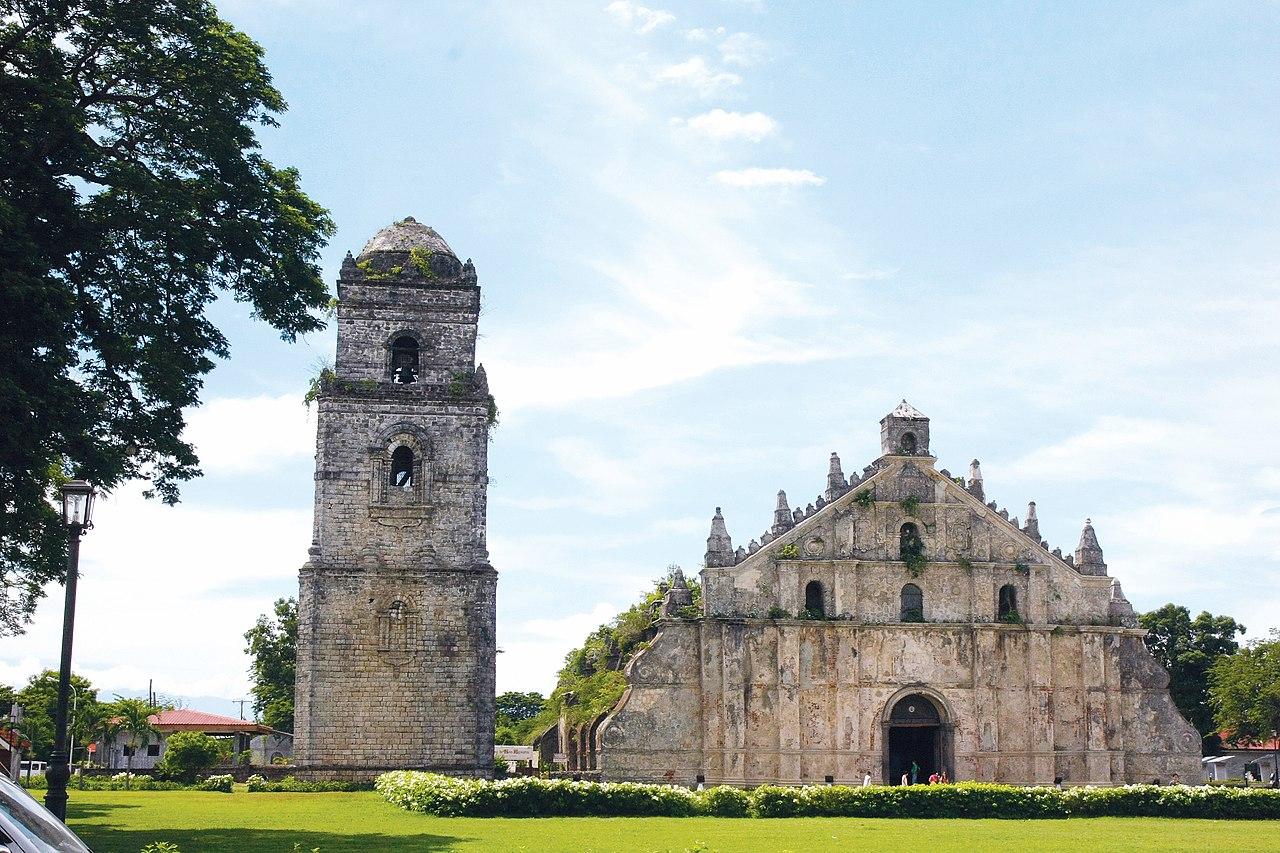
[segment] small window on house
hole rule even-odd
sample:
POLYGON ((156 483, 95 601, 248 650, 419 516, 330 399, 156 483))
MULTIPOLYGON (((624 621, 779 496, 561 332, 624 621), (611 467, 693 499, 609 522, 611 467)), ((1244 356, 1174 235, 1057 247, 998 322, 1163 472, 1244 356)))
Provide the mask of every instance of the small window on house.
POLYGON ((818 617, 825 615, 825 607, 823 586, 820 581, 815 580, 808 582, 805 588, 805 608, 808 613, 813 616, 818 617))
POLYGON ((409 384, 415 382, 418 376, 419 368, 419 347, 417 341, 408 336, 402 336, 395 339, 392 345, 392 381, 396 384, 409 384))
POLYGON ((998 618, 1002 621, 1012 621, 1019 618, 1016 588, 1012 585, 1007 584, 1000 587, 998 598, 998 618))
POLYGON ((151 744, 147 746, 147 755, 150 757, 158 757, 160 754, 160 744, 151 744))
POLYGON ((917 585, 908 583, 902 588, 901 599, 900 620, 904 622, 924 622, 923 605, 923 592, 917 585))
POLYGON ((134 755, 134 748, 129 745, 125 745, 122 750, 124 757, 130 757, 134 755))
POLYGON ((392 452, 390 482, 392 488, 401 489, 407 491, 412 490, 414 473, 414 455, 411 448, 401 445, 392 452))
POLYGON ((917 439, 913 432, 905 432, 902 436, 900 442, 900 449, 905 454, 915 454, 917 447, 917 439))
POLYGON ((908 522, 902 525, 900 529, 900 559, 910 564, 920 561, 924 554, 924 546, 917 527, 914 523, 908 522))

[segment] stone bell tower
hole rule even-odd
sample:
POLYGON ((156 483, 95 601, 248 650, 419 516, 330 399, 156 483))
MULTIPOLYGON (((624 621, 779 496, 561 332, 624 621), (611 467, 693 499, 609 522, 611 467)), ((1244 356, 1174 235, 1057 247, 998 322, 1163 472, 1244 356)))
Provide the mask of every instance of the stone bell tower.
POLYGON ((427 769, 454 774, 491 775, 493 765, 496 577, 486 547, 487 445, 495 411, 483 367, 474 363, 480 291, 470 259, 464 265, 435 230, 407 218, 376 233, 357 258, 345 257, 338 282, 337 355, 333 373, 322 375, 319 395, 313 539, 300 579, 295 719, 295 757, 301 771, 313 777, 368 778, 388 769, 427 769))

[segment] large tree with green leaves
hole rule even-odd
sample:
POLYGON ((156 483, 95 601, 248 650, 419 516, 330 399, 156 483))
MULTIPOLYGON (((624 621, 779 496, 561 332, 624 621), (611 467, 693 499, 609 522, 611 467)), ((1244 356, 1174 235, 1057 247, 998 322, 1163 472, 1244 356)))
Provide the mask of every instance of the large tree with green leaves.
POLYGON ((1229 616, 1215 616, 1206 611, 1192 619, 1187 608, 1169 603, 1158 609, 1139 616, 1140 625, 1148 631, 1145 641, 1148 648, 1170 675, 1170 694, 1181 712, 1199 731, 1203 738, 1216 738, 1214 715, 1209 703, 1209 670, 1219 658, 1235 653, 1239 647, 1237 636, 1244 634, 1246 629, 1229 616))
MULTIPOLYGON (((32 751, 35 759, 47 761, 52 747, 58 690, 59 673, 55 670, 46 670, 32 676, 26 685, 16 693, 15 701, 23 708, 24 720, 17 726, 32 742, 32 751)), ((74 712, 69 719, 70 731, 75 740, 77 754, 83 757, 81 747, 87 744, 92 736, 92 725, 87 723, 101 706, 97 697, 97 692, 88 679, 72 672, 71 681, 74 712)))
POLYGON ((298 621, 296 601, 290 597, 275 601, 273 616, 261 615, 254 626, 244 635, 247 642, 246 653, 251 656, 250 675, 255 711, 263 723, 276 729, 292 733, 294 720, 294 693, 298 621))
POLYGON ((496 696, 496 720, 495 739, 498 744, 519 744, 524 742, 532 727, 546 700, 539 692, 530 692, 509 691, 496 696))
POLYGON ((149 482, 148 494, 175 503, 180 482, 199 475, 197 454, 182 437, 184 408, 198 404, 203 377, 229 346, 206 312, 221 293, 246 303, 288 341, 324 325, 317 313, 329 300, 317 263, 318 252, 334 228, 328 214, 301 190, 297 171, 272 165, 260 152, 256 128, 273 125, 287 105, 272 84, 260 46, 220 18, 207 0, 0 0, 0 424, 0 633, 21 632, 46 582, 64 576, 65 535, 50 504, 60 480, 76 475, 109 489, 135 477, 149 482))
MULTIPOLYGON (((1276 766, 1280 768, 1280 629, 1272 629, 1270 640, 1254 642, 1230 655, 1218 659, 1211 669, 1209 694, 1217 725, 1229 734, 1228 741, 1238 746, 1271 741, 1276 753, 1276 766)), ((1273 783, 1280 788, 1280 777, 1273 783)))

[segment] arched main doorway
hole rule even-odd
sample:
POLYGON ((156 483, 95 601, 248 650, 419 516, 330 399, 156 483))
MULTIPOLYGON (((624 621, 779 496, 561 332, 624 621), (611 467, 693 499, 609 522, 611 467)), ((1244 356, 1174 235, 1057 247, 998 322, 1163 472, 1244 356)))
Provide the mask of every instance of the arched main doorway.
POLYGON ((884 752, 885 782, 891 785, 901 784, 902 776, 906 775, 909 783, 925 783, 930 775, 949 768, 950 728, 939 705, 930 697, 922 693, 911 693, 893 703, 884 722, 884 752), (915 769, 914 780, 912 776, 913 765, 915 769))

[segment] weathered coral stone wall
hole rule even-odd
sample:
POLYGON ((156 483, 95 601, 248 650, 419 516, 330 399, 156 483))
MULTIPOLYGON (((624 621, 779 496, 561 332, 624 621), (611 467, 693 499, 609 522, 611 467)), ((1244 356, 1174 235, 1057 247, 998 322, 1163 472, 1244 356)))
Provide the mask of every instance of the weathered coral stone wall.
POLYGON ((1029 627, 997 625, 858 625, 810 620, 712 619, 666 622, 654 642, 629 665, 629 693, 601 732, 601 765, 605 778, 692 783, 700 774, 708 784, 804 783, 825 781, 860 782, 865 771, 883 782, 886 755, 882 722, 897 697, 922 692, 941 706, 951 745, 948 768, 953 778, 1035 784, 1107 784, 1168 778, 1175 772, 1190 780, 1199 770, 1199 736, 1179 714, 1167 695, 1167 676, 1151 662, 1138 630, 1106 627, 1029 627))
POLYGON ((933 468, 928 419, 904 402, 881 422, 882 456, 847 482, 833 453, 826 491, 813 504, 792 510, 780 491, 771 529, 734 552, 724 520, 716 510, 702 576, 703 619, 665 618, 653 643, 627 667, 629 689, 599 731, 601 769, 606 778, 742 784, 861 781, 865 772, 889 784, 889 716, 900 699, 911 709, 926 701, 942 722, 930 735, 942 748, 930 754, 953 778, 1022 783, 1108 784, 1196 777, 1200 768, 1200 735, 1178 712, 1167 692, 1168 677, 1147 651, 1132 608, 1108 571, 1091 524, 1086 524, 1074 556, 1064 556, 1041 541, 1034 503, 1024 525, 986 500, 976 459, 968 483, 933 468), (810 590, 820 593, 820 613, 812 610, 810 590))

